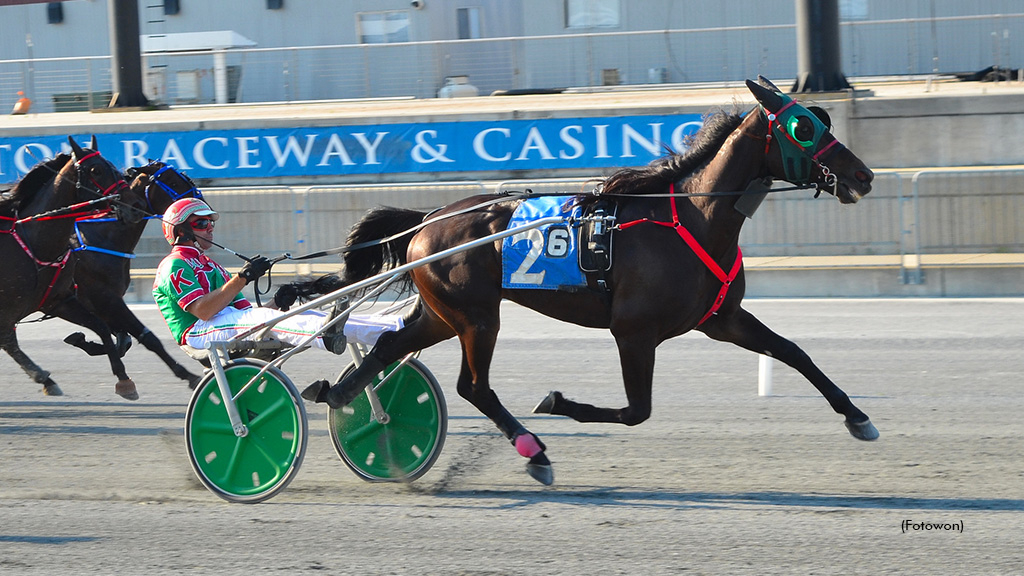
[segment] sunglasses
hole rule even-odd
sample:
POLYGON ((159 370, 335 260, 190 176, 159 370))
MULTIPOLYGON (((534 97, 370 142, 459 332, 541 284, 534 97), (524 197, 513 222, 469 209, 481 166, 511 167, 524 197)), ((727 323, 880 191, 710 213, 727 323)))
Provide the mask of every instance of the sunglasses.
POLYGON ((207 218, 201 218, 191 222, 190 225, 193 230, 206 230, 210 228, 215 225, 214 220, 207 218))

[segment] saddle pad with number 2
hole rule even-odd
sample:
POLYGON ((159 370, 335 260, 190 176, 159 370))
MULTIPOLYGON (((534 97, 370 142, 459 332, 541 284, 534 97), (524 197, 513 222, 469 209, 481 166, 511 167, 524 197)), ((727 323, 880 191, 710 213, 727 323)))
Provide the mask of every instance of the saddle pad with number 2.
MULTIPOLYGON (((566 288, 586 286, 586 281, 578 265, 576 236, 567 222, 553 224, 543 227, 526 230, 504 239, 502 247, 502 288, 558 290, 566 288)), ((508 225, 509 230, 538 219, 554 216, 579 216, 580 208, 573 205, 573 198, 563 196, 539 196, 526 199, 516 208, 508 225)))

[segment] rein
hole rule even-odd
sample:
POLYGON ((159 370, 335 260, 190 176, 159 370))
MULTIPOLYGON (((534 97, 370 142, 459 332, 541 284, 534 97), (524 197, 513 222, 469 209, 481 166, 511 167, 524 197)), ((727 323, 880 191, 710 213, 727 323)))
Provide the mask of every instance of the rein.
MULTIPOLYGON (((294 257, 289 254, 284 254, 284 259, 296 261, 309 259, 338 254, 342 254, 387 243, 419 230, 431 224, 459 215, 475 211, 481 208, 498 203, 507 201, 513 197, 528 197, 532 192, 519 192, 515 193, 506 193, 501 197, 493 199, 450 213, 427 220, 411 228, 388 237, 365 242, 350 246, 345 246, 317 252, 298 257, 294 257)), ((437 208, 431 214, 441 209, 437 208)), ((428 214, 425 218, 431 216, 428 214)))

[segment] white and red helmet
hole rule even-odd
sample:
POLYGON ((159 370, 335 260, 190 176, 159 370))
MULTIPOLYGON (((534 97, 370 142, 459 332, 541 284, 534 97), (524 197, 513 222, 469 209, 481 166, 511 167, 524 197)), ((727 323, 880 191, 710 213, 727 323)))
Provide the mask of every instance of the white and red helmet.
POLYGON ((209 216, 212 220, 216 221, 219 217, 218 213, 213 210, 202 200, 195 198, 183 198, 172 203, 165 212, 162 218, 162 228, 164 236, 170 245, 174 245, 176 237, 174 227, 185 222, 193 215, 202 216, 209 216))

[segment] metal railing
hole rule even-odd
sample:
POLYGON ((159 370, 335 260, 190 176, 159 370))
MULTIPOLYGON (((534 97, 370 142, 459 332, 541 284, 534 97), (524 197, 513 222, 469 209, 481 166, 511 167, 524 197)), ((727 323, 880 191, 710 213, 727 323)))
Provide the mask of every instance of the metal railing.
MULTIPOLYGON (((1024 165, 1005 168, 935 169, 912 171, 877 171, 873 191, 856 205, 842 205, 826 195, 815 200, 812 191, 795 191, 770 194, 741 232, 740 241, 746 256, 807 256, 900 255, 902 281, 909 284, 922 283, 920 264, 923 256, 941 254, 1024 253, 1024 165)), ((302 255, 342 245, 352 225, 370 208, 383 205, 429 210, 475 194, 528 189, 537 192, 589 192, 598 180, 578 178, 506 181, 347 186, 213 188, 203 191, 209 201, 223 216, 216 234, 220 243, 245 254, 279 255, 286 252, 302 255)), ((149 226, 140 243, 132 269, 153 268, 168 251, 158 226, 149 226)), ((338 257, 326 257, 324 263, 339 263, 338 257)), ((231 263, 227 253, 215 257, 231 263)))
MULTIPOLYGON (((144 54, 145 89, 152 100, 166 104, 207 104, 217 102, 218 92, 228 102, 278 102, 406 96, 420 98, 435 98, 449 76, 466 76, 482 95, 497 91, 607 86, 621 84, 729 83, 762 75, 779 79, 794 77, 796 41, 795 24, 628 32, 617 32, 401 43, 238 49, 216 51, 144 54), (215 60, 222 55, 227 73, 217 74, 215 60), (216 77, 228 84, 217 91, 216 77)), ((842 22, 842 70, 851 77, 928 75, 979 70, 989 66, 1011 66, 1024 60, 1024 14, 996 14, 979 16, 842 22)), ((0 60, 0 108, 11 109, 18 90, 25 90, 34 101, 34 113, 105 107, 111 90, 110 57, 92 57, 0 60)))

